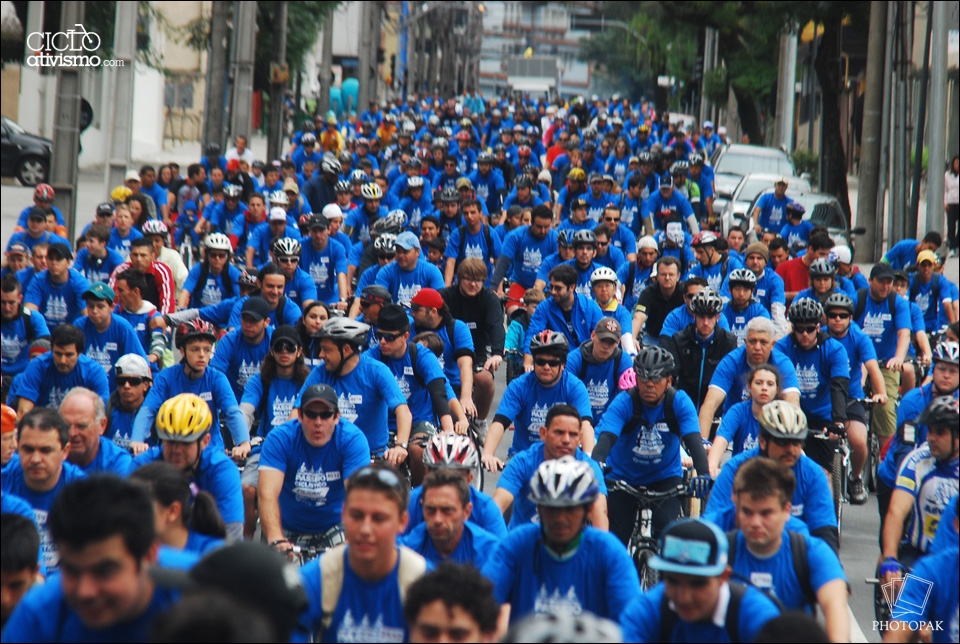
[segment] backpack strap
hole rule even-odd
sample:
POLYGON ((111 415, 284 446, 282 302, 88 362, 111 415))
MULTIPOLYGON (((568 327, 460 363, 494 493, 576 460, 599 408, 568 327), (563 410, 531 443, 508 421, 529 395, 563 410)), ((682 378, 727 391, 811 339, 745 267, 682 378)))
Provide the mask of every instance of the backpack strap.
POLYGON ((669 599, 664 591, 660 604, 660 621, 658 642, 670 642, 673 631, 679 621, 679 615, 669 607, 669 599))
POLYGON ((891 317, 893 320, 896 316, 896 300, 897 296, 896 292, 892 292, 887 296, 888 304, 891 317))
POLYGON ((582 343, 578 349, 581 355, 581 364, 577 374, 578 378, 582 383, 586 374, 587 366, 586 354, 584 350, 584 346, 582 343))
POLYGON ((729 602, 725 619, 725 627, 732 643, 740 643, 739 620, 740 612, 742 601, 747 589, 746 586, 733 582, 728 582, 730 593, 729 602))
MULTIPOLYGON (((681 431, 674 408, 674 402, 676 391, 672 386, 666 390, 663 402, 664 419, 670 431, 682 440, 681 431)), ((642 420, 642 403, 637 392, 635 387, 631 387, 628 391, 632 404, 633 414, 622 430, 621 435, 628 434, 632 432, 642 420)))
POLYGON ((193 291, 191 294, 191 304, 195 307, 199 308, 201 306, 200 299, 203 289, 206 285, 209 274, 209 263, 205 261, 200 263, 200 273, 197 282, 193 291))
POLYGON ((283 325, 283 317, 285 306, 287 299, 285 295, 281 295, 278 304, 276 311, 276 327, 283 325))
POLYGON ((858 321, 863 314, 866 306, 867 290, 866 288, 862 288, 857 291, 857 295, 855 309, 853 317, 853 321, 858 321))
POLYGON ((625 297, 627 293, 628 294, 632 295, 632 292, 635 280, 636 274, 636 262, 634 261, 629 263, 628 273, 626 281, 624 282, 625 292, 625 297))
POLYGON ((319 561, 319 570, 321 586, 321 600, 322 606, 321 631, 325 631, 330 627, 341 593, 344 579, 346 544, 340 544, 323 553, 319 561))
POLYGON ((20 314, 24 322, 26 339, 28 347, 32 343, 36 336, 36 332, 32 323, 32 313, 31 309, 24 307, 21 303, 20 308, 20 314))
POLYGON ((427 570, 427 564, 425 559, 420 555, 408 547, 400 545, 399 548, 399 558, 398 583, 400 592, 401 602, 405 604, 406 600, 407 592, 412 583, 425 574, 427 570))
POLYGON ((806 602, 815 614, 818 605, 816 593, 811 582, 811 574, 807 552, 807 547, 806 540, 803 534, 793 531, 788 530, 790 541, 793 568, 806 602))

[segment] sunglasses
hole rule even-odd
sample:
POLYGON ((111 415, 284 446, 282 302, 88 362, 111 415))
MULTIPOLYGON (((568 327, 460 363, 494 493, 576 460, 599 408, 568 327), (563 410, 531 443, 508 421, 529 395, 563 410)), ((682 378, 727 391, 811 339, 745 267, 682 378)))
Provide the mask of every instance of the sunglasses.
POLYGON ((366 308, 374 305, 381 304, 380 302, 370 301, 361 300, 360 304, 361 308, 366 308))
POLYGON ((377 332, 376 336, 379 341, 393 342, 402 335, 398 333, 387 333, 377 332))
POLYGON ((548 366, 554 368, 559 367, 561 363, 560 359, 550 360, 543 358, 535 358, 534 362, 536 366, 548 366))
POLYGON ((275 344, 272 348, 273 351, 279 353, 295 353, 299 349, 296 345, 291 342, 284 341, 280 341, 275 344))
POLYGON ((769 440, 773 443, 780 447, 786 448, 797 445, 801 445, 805 442, 802 440, 794 440, 777 437, 770 437, 769 440))
POLYGON ((225 259, 227 255, 225 252, 208 252, 207 254, 208 258, 213 259, 225 259))
POLYGON ((118 388, 122 388, 123 386, 128 385, 135 387, 141 385, 147 380, 143 377, 121 376, 116 377, 116 383, 118 388))
POLYGON ((851 318, 851 314, 847 313, 827 313, 826 316, 829 319, 835 319, 846 320, 851 318))
POLYGON ((295 257, 282 257, 278 259, 279 263, 284 264, 296 264, 299 262, 299 258, 295 257))
POLYGON ((609 241, 603 242, 598 241, 597 244, 600 248, 601 247, 609 246, 610 242, 609 241))
POLYGON ((396 255, 394 254, 378 254, 378 260, 385 261, 390 261, 394 260, 396 255))
POLYGON ((616 222, 620 222, 621 220, 622 219, 618 218, 605 217, 604 220, 606 222, 612 223, 616 222))
POLYGON ((304 409, 300 411, 306 419, 311 420, 315 420, 319 418, 323 420, 328 420, 332 418, 337 412, 333 411, 312 411, 304 409))
POLYGON ((683 580, 672 575, 664 575, 663 578, 665 582, 675 586, 686 586, 696 588, 703 588, 709 581, 710 577, 689 575, 683 580))
POLYGON ((805 325, 803 326, 795 326, 794 331, 798 334, 809 334, 814 333, 818 330, 816 325, 805 325))

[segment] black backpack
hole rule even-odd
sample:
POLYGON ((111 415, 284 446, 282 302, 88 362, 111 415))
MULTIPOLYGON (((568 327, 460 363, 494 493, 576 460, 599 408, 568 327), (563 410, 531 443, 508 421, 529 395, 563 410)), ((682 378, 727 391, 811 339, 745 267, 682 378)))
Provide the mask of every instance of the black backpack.
MULTIPOLYGON (((793 568, 806 604, 815 612, 818 605, 816 593, 812 586, 810 579, 811 572, 807 555, 807 547, 804 535, 788 529, 791 551, 793 568)), ((731 530, 726 533, 729 545, 728 564, 732 569, 734 565, 738 530, 731 530)), ((762 592, 783 610, 781 602, 768 590, 757 588, 762 592)), ((737 578, 747 584, 752 585, 749 581, 737 575, 737 578)))
MULTIPOLYGON (((191 305, 198 308, 201 306, 200 299, 203 290, 207 283, 209 272, 209 263, 205 261, 201 263, 200 274, 193 292, 191 294, 191 305)), ((234 295, 232 278, 230 278, 229 271, 231 265, 228 263, 224 268, 221 274, 221 281, 224 294, 222 299, 229 299, 234 295)))
MULTIPOLYGON (((664 419, 670 431, 674 434, 682 441, 681 429, 673 407, 675 396, 677 392, 673 387, 669 387, 666 391, 663 403, 664 419)), ((631 387, 628 391, 632 404, 633 414, 624 426, 621 435, 628 435, 638 426, 642 419, 642 402, 637 391, 636 387, 631 387)))
MULTIPOLYGON (((736 643, 740 642, 739 623, 740 609, 747 586, 729 580, 730 598, 725 619, 725 629, 730 637, 731 642, 736 643)), ((680 620, 679 615, 669 607, 669 599, 664 591, 660 605, 660 615, 659 642, 667 642, 671 641, 673 630, 680 620)))
MULTIPOLYGON (((586 342, 580 345, 579 350, 581 354, 581 364, 577 376, 580 381, 583 382, 589 364, 596 364, 587 360, 587 353, 585 349, 586 342)), ((622 355, 622 348, 618 345, 610 359, 614 364, 614 374, 616 374, 616 370, 622 355)))
MULTIPOLYGON (((868 295, 866 287, 857 291, 856 305, 853 320, 856 321, 864 314, 868 295)), ((889 310, 892 318, 896 318, 896 299, 897 295, 894 291, 887 296, 889 310)))

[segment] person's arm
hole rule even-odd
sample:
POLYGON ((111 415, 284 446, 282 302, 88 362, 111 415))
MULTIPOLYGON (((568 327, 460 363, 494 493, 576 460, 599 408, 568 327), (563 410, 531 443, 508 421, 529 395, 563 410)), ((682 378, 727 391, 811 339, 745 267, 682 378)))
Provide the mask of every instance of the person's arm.
POLYGON ((441 424, 443 433, 448 433, 453 432, 453 422, 449 404, 447 400, 445 382, 443 378, 437 378, 427 383, 427 388, 431 401, 434 414, 439 420, 441 424))
POLYGON ((588 518, 592 526, 598 530, 609 531, 609 521, 607 509, 607 497, 601 493, 592 505, 588 513, 588 518))
MULTIPOLYGON (((281 525, 281 513, 279 505, 279 497, 283 484, 285 476, 284 472, 270 468, 259 468, 258 492, 257 497, 259 508, 259 513, 264 540, 269 544, 285 541, 281 525)), ((273 547, 281 551, 291 550, 292 546, 289 542, 279 543, 273 547)))
POLYGON ((910 336, 911 332, 909 328, 904 328, 897 331, 897 347, 895 356, 888 361, 886 367, 892 371, 900 371, 910 345, 910 336))
POLYGON ((22 396, 19 396, 18 399, 17 420, 21 419, 27 413, 32 410, 35 406, 35 402, 28 399, 22 396))
POLYGON ((446 287, 450 287, 453 283, 453 278, 455 273, 456 265, 456 258, 452 257, 447 257, 444 273, 444 281, 446 287))
POLYGON ((817 601, 824 614, 827 633, 831 642, 850 642, 850 626, 847 599, 848 595, 847 582, 843 579, 835 579, 822 585, 817 591, 817 601))
POLYGON ((710 476, 716 479, 720 471, 720 464, 723 454, 726 450, 728 443, 727 439, 718 433, 711 446, 708 455, 708 460, 710 476))
POLYGON ((887 400, 885 385, 882 373, 880 370, 878 362, 876 359, 865 361, 864 364, 869 378, 873 386, 874 394, 871 399, 883 405, 887 400))
POLYGON ((594 428, 590 420, 586 419, 581 421, 581 447, 585 453, 591 453, 596 445, 596 438, 594 428))
POLYGON ((640 333, 647 318, 647 314, 643 311, 636 310, 633 314, 632 330, 634 339, 640 337, 640 333))
POLYGON ((347 277, 346 272, 337 272, 337 278, 338 288, 343 307, 338 306, 338 308, 343 308, 345 310, 351 294, 347 277))
POLYGON ((497 487, 492 496, 495 503, 503 515, 509 510, 514 500, 514 495, 507 490, 501 487, 497 487))
POLYGON ((469 426, 469 421, 463 408, 458 399, 453 396, 448 398, 448 402, 453 420, 453 428, 454 432, 461 435, 465 435, 467 433, 469 426))
POLYGON ((918 356, 924 364, 928 364, 929 365, 932 359, 932 350, 930 345, 929 338, 924 329, 916 333, 917 345, 919 349, 918 356))
POLYGON ((505 433, 505 427, 503 423, 496 419, 489 427, 481 459, 484 466, 491 472, 497 472, 503 468, 503 463, 500 459, 496 457, 496 451, 505 433))
POLYGON ((496 260, 494 272, 491 282, 491 287, 497 290, 501 288, 503 280, 512 265, 512 257, 508 257, 504 252, 496 260))
POLYGON ((902 539, 904 521, 911 512, 915 499, 911 494, 904 490, 896 489, 892 493, 882 532, 881 549, 881 561, 887 558, 897 559, 899 546, 902 539))
POLYGON ((396 467, 408 457, 408 450, 400 445, 402 443, 406 444, 409 440, 412 424, 412 415, 407 404, 401 404, 396 407, 394 411, 396 418, 397 431, 396 436, 396 446, 387 450, 384 458, 396 467))
POLYGON ((701 435, 703 439, 709 440, 713 420, 717 410, 724 401, 726 397, 726 393, 718 387, 711 386, 708 390, 699 412, 699 422, 701 435))
POLYGON ((762 231, 759 225, 759 220, 761 212, 761 207, 755 207, 752 212, 752 216, 754 223, 755 230, 758 232, 762 232, 762 231))
POLYGON ((255 250, 251 240, 248 240, 248 244, 246 250, 246 267, 248 271, 256 270, 254 263, 255 250))
POLYGON ((468 416, 476 417, 478 413, 472 397, 473 393, 473 356, 466 355, 457 358, 457 362, 461 378, 461 389, 460 400, 463 407, 468 416))

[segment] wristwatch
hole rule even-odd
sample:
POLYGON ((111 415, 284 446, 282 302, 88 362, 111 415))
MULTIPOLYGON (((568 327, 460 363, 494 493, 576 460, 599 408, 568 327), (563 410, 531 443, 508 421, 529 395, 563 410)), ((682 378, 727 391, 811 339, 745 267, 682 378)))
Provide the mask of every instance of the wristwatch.
POLYGON ((404 450, 409 452, 408 443, 406 442, 399 442, 395 444, 398 447, 402 447, 404 450))

